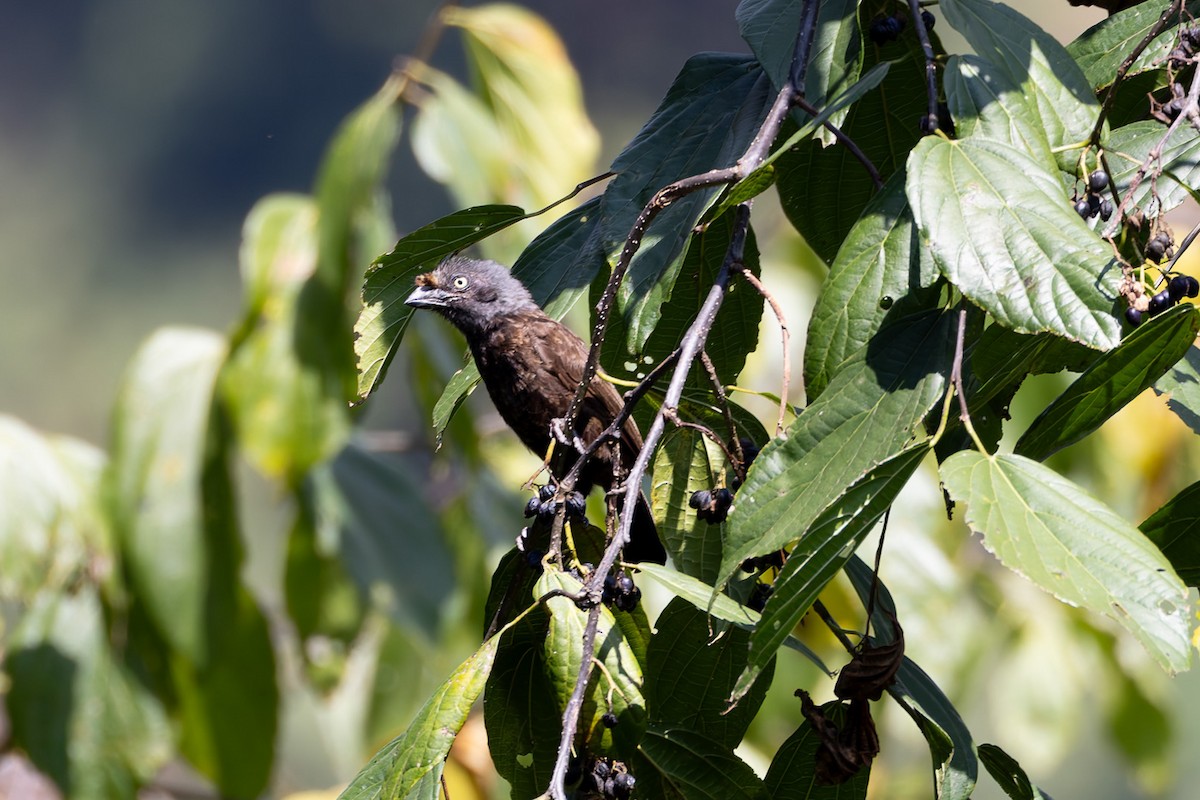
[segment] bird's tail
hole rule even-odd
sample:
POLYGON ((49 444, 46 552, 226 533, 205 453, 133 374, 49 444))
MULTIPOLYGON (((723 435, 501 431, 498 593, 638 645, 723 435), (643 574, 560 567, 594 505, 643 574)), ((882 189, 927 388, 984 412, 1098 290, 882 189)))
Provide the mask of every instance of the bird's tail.
POLYGON ((638 501, 635 507, 634 516, 631 528, 631 536, 629 544, 624 548, 624 559, 629 562, 651 562, 664 565, 666 558, 666 552, 660 540, 647 498, 644 493, 639 493, 638 501))

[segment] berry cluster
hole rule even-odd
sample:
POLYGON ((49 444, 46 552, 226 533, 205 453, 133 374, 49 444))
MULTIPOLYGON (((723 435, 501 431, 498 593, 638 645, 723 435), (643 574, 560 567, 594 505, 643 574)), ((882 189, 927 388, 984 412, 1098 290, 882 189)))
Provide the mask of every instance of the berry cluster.
POLYGON ((621 611, 630 612, 636 608, 641 598, 642 593, 635 583, 632 577, 626 573, 622 572, 616 574, 610 573, 604 578, 602 602, 621 611))
MULTIPOLYGON (((868 35, 872 42, 879 46, 882 46, 898 39, 907 24, 906 14, 897 14, 892 16, 878 16, 873 19, 868 28, 868 35)), ((926 31, 933 30, 936 20, 933 14, 927 10, 922 10, 921 15, 926 31)))
POLYGON ((580 787, 585 796, 596 796, 618 800, 624 800, 630 797, 636 783, 635 779, 624 762, 604 757, 597 757, 584 777, 580 787))
POLYGON ((1189 64, 1196 52, 1200 47, 1200 27, 1191 27, 1182 31, 1179 44, 1169 53, 1170 66, 1174 69, 1181 69, 1189 64))
MULTIPOLYGON (((1200 295, 1200 281, 1191 276, 1181 275, 1176 275, 1167 283, 1167 288, 1150 298, 1146 311, 1151 317, 1159 314, 1175 305, 1185 297, 1194 298, 1200 295)), ((1125 313, 1126 320, 1133 326, 1140 324, 1143 318, 1143 312, 1136 306, 1130 306, 1125 313)))
POLYGON ((711 524, 718 524, 725 521, 733 500, 733 493, 727 488, 721 487, 713 490, 700 490, 692 494, 689 500, 689 506, 697 511, 697 516, 711 524))
POLYGON ((1080 198, 1076 194, 1074 209, 1084 220, 1098 216, 1104 221, 1109 220, 1114 210, 1110 200, 1099 195, 1109 186, 1110 180, 1109 175, 1104 170, 1096 170, 1088 176, 1088 189, 1084 197, 1080 198))
MULTIPOLYGON (((537 517, 548 522, 554 517, 557 507, 553 500, 557 487, 551 483, 539 489, 537 496, 530 499, 525 508, 524 513, 525 518, 537 517)), ((586 519, 586 501, 580 492, 575 491, 568 494, 565 501, 568 518, 582 520, 586 519)))
POLYGON ((1147 259, 1155 263, 1161 263, 1164 257, 1169 258, 1173 256, 1173 241, 1168 231, 1164 230, 1160 230, 1155 236, 1148 241, 1144 252, 1147 259))

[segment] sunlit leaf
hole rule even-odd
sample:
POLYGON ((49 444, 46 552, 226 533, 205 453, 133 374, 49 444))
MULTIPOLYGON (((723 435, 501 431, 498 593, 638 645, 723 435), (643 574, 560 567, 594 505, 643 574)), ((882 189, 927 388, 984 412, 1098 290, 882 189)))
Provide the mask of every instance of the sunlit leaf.
POLYGON ((1119 325, 1111 311, 1120 274, 1114 267, 1111 249, 1099 239, 1073 210, 1056 175, 1013 146, 982 140, 951 141, 929 136, 918 145, 909 159, 907 192, 917 222, 944 276, 969 298, 1006 326, 1023 333, 1051 332, 1102 350, 1114 347, 1119 339, 1119 325))
POLYGON ((1005 71, 990 62, 973 55, 956 55, 949 59, 945 74, 945 88, 949 109, 955 122, 957 138, 977 137, 1006 143, 1018 148, 1049 169, 1056 166, 1050 143, 1037 115, 1033 101, 1005 71))
POLYGON ((942 480, 951 497, 967 506, 966 520, 972 529, 983 534, 984 545, 1006 565, 1065 602, 1110 617, 1128 629, 1163 667, 1172 672, 1186 669, 1190 661, 1190 622, 1186 588, 1159 550, 1142 533, 1076 485, 1041 464, 1017 455, 983 456, 976 452, 959 452, 942 463, 942 480))
POLYGON ((810 402, 820 395, 843 362, 867 343, 889 316, 893 319, 931 306, 938 298, 938 292, 922 291, 933 284, 939 274, 930 254, 919 242, 905 192, 905 176, 901 174, 894 177, 866 208, 841 245, 823 284, 810 320, 805 351, 805 389, 810 402))
MULTIPOLYGON (((1067 51, 1075 60, 1084 73, 1090 85, 1098 90, 1109 86, 1114 80, 1118 68, 1164 12, 1166 5, 1155 3, 1138 3, 1107 17, 1089 28, 1067 46, 1067 51)), ((1126 77, 1131 77, 1161 64, 1174 45, 1177 29, 1172 24, 1142 52, 1129 68, 1126 77)), ((1192 17, 1200 13, 1200 3, 1193 1, 1184 4, 1192 17)))
POLYGON ((484 687, 494 662, 501 637, 497 636, 487 641, 442 684, 417 715, 407 730, 380 750, 339 796, 340 800, 437 800, 441 791, 440 780, 449 749, 484 687))
MULTIPOLYGON (((1171 210, 1190 198, 1200 183, 1200 134, 1190 125, 1180 125, 1162 147, 1160 158, 1154 160, 1152 167, 1156 169, 1161 165, 1162 173, 1155 181, 1149 180, 1149 173, 1132 194, 1130 207, 1140 207, 1148 216, 1157 216, 1171 210)), ((1159 147, 1167 130, 1162 123, 1152 120, 1141 120, 1113 130, 1104 142, 1113 173, 1112 180, 1124 196, 1134 176, 1147 160, 1151 151, 1159 147)))
POLYGON ((1168 396, 1168 405, 1172 411, 1196 433, 1200 433, 1200 347, 1193 346, 1186 353, 1153 387, 1156 394, 1168 396))
POLYGON ((1017 454, 1040 461, 1062 448, 1081 440, 1162 377, 1192 346, 1200 327, 1200 316, 1191 304, 1182 304, 1132 331, 1116 349, 1102 355, 1038 416, 1013 447, 1017 454))

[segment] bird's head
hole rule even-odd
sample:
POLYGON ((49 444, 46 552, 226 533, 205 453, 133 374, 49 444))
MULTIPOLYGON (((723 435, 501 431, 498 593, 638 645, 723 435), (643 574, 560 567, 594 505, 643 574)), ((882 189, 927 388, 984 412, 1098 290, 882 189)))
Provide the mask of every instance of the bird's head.
POLYGON ((485 330, 494 322, 506 316, 539 308, 524 285, 498 262, 452 256, 442 261, 434 271, 418 275, 415 280, 416 287, 404 302, 409 306, 436 310, 468 336, 485 330))

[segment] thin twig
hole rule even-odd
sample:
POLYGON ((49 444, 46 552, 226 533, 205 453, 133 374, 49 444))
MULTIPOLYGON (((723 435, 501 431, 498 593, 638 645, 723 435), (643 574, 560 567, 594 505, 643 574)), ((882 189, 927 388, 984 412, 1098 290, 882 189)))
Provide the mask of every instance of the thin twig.
POLYGON ((1140 42, 1134 47, 1117 68, 1113 81, 1105 94, 1097 120, 1089 137, 1090 146, 1098 146, 1104 124, 1115 100, 1118 87, 1136 60, 1145 50, 1171 23, 1172 18, 1178 16, 1182 7, 1183 0, 1173 0, 1171 4, 1149 30, 1140 42))
POLYGON ((873 571, 874 573, 866 611, 866 620, 864 628, 864 637, 869 636, 879 583, 878 576, 880 569, 887 527, 890 519, 890 506, 884 513, 882 525, 876 551, 873 571))
POLYGON ((964 388, 963 373, 965 333, 967 314, 967 306, 965 298, 960 305, 959 315, 954 356, 950 377, 951 386, 958 398, 960 409, 960 420, 981 453, 988 455, 987 449, 983 444, 973 427, 970 416, 964 388))
POLYGON ((725 451, 736 457, 731 459, 740 478, 744 480, 744 453, 740 443, 740 439, 724 387, 706 350, 702 349, 700 353, 700 360, 712 387, 714 395, 725 420, 728 430, 730 447, 725 451))
POLYGON ((782 308, 776 299, 751 270, 745 267, 742 271, 743 277, 758 291, 770 306, 776 318, 781 330, 782 356, 782 382, 780 394, 780 405, 776 428, 776 436, 780 435, 784 429, 784 420, 788 405, 788 398, 790 379, 790 335, 787 321, 782 308))
MULTIPOLYGON (((863 165, 875 186, 876 190, 882 189, 884 184, 883 179, 878 170, 870 159, 859 147, 856 142, 837 126, 828 120, 824 120, 823 126, 863 165)), ((821 112, 801 97, 795 102, 796 106, 815 118, 821 112)))

